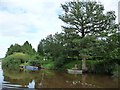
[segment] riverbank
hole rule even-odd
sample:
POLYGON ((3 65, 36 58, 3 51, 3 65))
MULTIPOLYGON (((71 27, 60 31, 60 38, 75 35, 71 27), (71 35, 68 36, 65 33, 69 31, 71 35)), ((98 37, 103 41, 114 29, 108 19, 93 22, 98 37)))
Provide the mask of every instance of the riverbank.
MULTIPOLYGON (((114 68, 112 69, 110 70, 112 70, 111 73, 109 73, 105 72, 105 68, 103 66, 102 68, 102 63, 100 68, 99 64, 100 62, 96 60, 88 60, 87 59, 86 64, 88 71, 88 73, 97 74, 103 75, 101 74, 105 75, 105 74, 113 77, 117 77, 120 78, 120 66, 116 64, 114 68), (97 65, 99 66, 96 66, 97 65)), ((48 60, 44 61, 42 61, 42 66, 47 69, 50 70, 55 70, 66 71, 67 69, 71 69, 75 67, 76 63, 78 67, 78 69, 82 70, 82 60, 75 60, 71 61, 68 63, 66 63, 60 68, 55 69, 54 66, 54 62, 51 60, 46 61, 48 60)), ((106 69, 107 71, 107 68, 106 69)))
MULTIPOLYGON (((71 69, 75 67, 76 64, 81 71, 82 67, 82 60, 71 60, 68 62, 63 63, 59 62, 60 63, 58 64, 62 66, 58 66, 56 68, 55 64, 56 65, 55 61, 54 61, 51 59, 44 60, 43 57, 41 57, 37 58, 37 61, 36 58, 32 58, 30 59, 31 58, 27 55, 22 53, 16 53, 14 54, 7 56, 9 57, 4 58, 3 63, 3 68, 15 69, 19 69, 21 67, 19 67, 20 65, 27 66, 31 66, 42 67, 49 70, 59 70, 66 71, 67 69, 71 69)), ((106 62, 110 64, 106 64, 105 65, 106 61, 98 60, 88 60, 87 59, 86 64, 88 71, 88 73, 103 74, 111 75, 112 76, 116 77, 120 77, 120 66, 116 64, 112 63, 109 63, 109 61, 106 62)))

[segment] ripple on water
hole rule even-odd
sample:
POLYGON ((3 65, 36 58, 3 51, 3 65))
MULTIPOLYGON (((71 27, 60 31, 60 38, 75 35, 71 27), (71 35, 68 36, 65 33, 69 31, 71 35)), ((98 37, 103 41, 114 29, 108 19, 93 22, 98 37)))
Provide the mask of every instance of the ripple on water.
POLYGON ((10 82, 3 81, 2 86, 2 88, 20 88, 21 86, 22 85, 17 85, 9 83, 10 82))

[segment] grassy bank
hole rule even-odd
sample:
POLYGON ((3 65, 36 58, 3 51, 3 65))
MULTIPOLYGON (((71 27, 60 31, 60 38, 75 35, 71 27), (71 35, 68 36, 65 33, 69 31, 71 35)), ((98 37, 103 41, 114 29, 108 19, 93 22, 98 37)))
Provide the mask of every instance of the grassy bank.
MULTIPOLYGON (((40 67, 42 67, 46 69, 57 70, 64 70, 71 69, 75 67, 75 64, 77 64, 78 68, 81 69, 82 69, 82 60, 70 60, 69 62, 65 63, 57 63, 57 65, 61 66, 60 67, 56 66, 58 67, 56 69, 55 61, 51 59, 44 60, 43 57, 36 57, 38 56, 30 57, 29 55, 21 53, 15 53, 11 55, 10 55, 5 58, 4 59, 2 62, 2 66, 3 68, 12 69, 19 69, 20 64, 21 65, 26 65, 24 66, 30 65, 40 67)), ((107 74, 112 75, 116 77, 120 77, 120 65, 115 63, 109 63, 108 60, 106 64, 106 61, 100 60, 87 60, 86 65, 88 69, 89 74, 90 73, 103 74, 107 74)))

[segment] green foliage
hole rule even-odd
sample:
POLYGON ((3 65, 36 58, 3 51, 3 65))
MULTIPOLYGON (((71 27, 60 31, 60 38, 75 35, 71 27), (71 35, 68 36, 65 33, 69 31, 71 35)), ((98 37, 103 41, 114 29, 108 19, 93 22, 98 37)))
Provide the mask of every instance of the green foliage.
POLYGON ((81 69, 82 67, 82 61, 80 60, 74 60, 64 65, 64 69, 70 69, 74 68, 75 64, 77 64, 78 68, 81 69))
POLYGON ((14 54, 7 56, 2 62, 2 66, 5 68, 14 69, 18 69, 20 64, 22 64, 28 62, 28 61, 30 58, 30 56, 26 54, 22 53, 14 53, 14 54))
POLYGON ((29 62, 25 62, 25 63, 20 64, 20 66, 29 66, 29 62))
POLYGON ((40 67, 41 67, 41 62, 42 64, 43 57, 37 54, 35 54, 35 55, 31 57, 29 61, 29 65, 40 67))
POLYGON ((48 63, 43 63, 42 66, 47 69, 54 69, 54 62, 52 61, 48 63))
POLYGON ((115 63, 115 67, 113 69, 112 73, 114 77, 116 77, 120 78, 120 65, 116 64, 115 63))
POLYGON ((87 60, 87 64, 88 72, 93 73, 95 72, 94 67, 95 69, 95 65, 97 61, 98 60, 87 60))
MULTIPOLYGON (((77 64, 78 68, 81 69, 82 69, 82 60, 74 60, 70 62, 65 64, 63 68, 66 69, 71 69, 75 67, 75 64, 77 64)), ((96 62, 96 60, 87 60, 87 67, 90 73, 93 73, 94 69, 94 66, 96 62)))
POLYGON ((14 53, 21 52, 25 54, 31 55, 31 56, 35 54, 36 52, 32 47, 31 43, 30 45, 28 41, 26 41, 21 47, 19 44, 11 45, 8 49, 7 53, 6 54, 6 58, 8 55, 12 55, 14 53))
POLYGON ((43 41, 42 39, 38 46, 38 50, 37 48, 38 51, 37 51, 39 55, 44 55, 43 46, 43 41))
POLYGON ((52 58, 53 60, 57 57, 62 53, 63 53, 64 48, 62 42, 62 34, 57 34, 57 33, 54 35, 50 35, 46 37, 46 39, 41 40, 41 41, 38 46, 38 54, 43 56, 47 59, 48 59, 52 58))
POLYGON ((117 28, 115 23, 112 22, 115 21, 116 15, 115 17, 115 12, 113 11, 108 12, 105 14, 103 13, 104 9, 104 6, 102 4, 95 2, 84 2, 78 1, 76 2, 68 2, 64 4, 61 5, 62 8, 64 12, 61 16, 60 14, 59 17, 66 25, 67 26, 62 26, 64 30, 66 30, 77 33, 83 38, 84 37, 87 35, 95 34, 98 35, 103 34, 105 35, 111 32, 111 29, 113 33, 115 30, 115 28, 117 28))
POLYGON ((79 50, 80 56, 83 57, 89 58, 94 57, 94 53, 93 48, 94 48, 97 41, 95 36, 94 35, 92 36, 93 35, 89 35, 85 37, 80 40, 80 44, 79 47, 80 45, 79 50))
POLYGON ((25 63, 36 66, 40 66, 42 63, 42 66, 48 69, 62 69, 73 68, 76 63, 80 66, 80 70, 82 68, 82 64, 83 64, 81 60, 88 60, 86 64, 88 68, 89 72, 98 73, 103 73, 112 74, 113 72, 117 73, 116 67, 120 65, 120 37, 120 33, 117 32, 118 25, 115 22, 115 17, 116 19, 115 13, 114 11, 110 11, 105 14, 104 11, 104 7, 102 4, 95 2, 82 2, 78 1, 76 2, 68 2, 64 4, 61 5, 61 6, 63 10, 63 14, 59 15, 59 19, 61 19, 65 24, 66 25, 61 27, 63 27, 63 31, 60 33, 56 33, 53 35, 49 35, 44 39, 41 40, 38 46, 37 54, 34 49, 33 49, 31 44, 27 41, 21 46, 17 44, 13 45, 11 45, 6 54, 6 57, 3 63, 3 65, 10 68, 15 66, 16 67, 20 65, 18 64, 23 64, 25 63), (30 55, 30 61, 28 58, 26 55, 30 55), (21 56, 22 55, 18 52, 24 53, 25 55, 21 56))
POLYGON ((40 60, 29 60, 29 65, 34 66, 41 67, 41 65, 40 60))
POLYGON ((8 56, 3 60, 2 65, 4 68, 15 69, 19 69, 20 64, 21 65, 28 66, 30 65, 40 67, 41 65, 42 57, 41 57, 37 55, 32 56, 32 57, 27 54, 21 53, 15 53, 13 54, 8 56))
POLYGON ((116 64, 117 63, 112 60, 103 60, 101 61, 97 61, 94 65, 93 72, 95 73, 108 74, 112 75, 116 64))
POLYGON ((6 55, 7 56, 17 52, 22 52, 21 46, 17 44, 13 45, 12 45, 9 47, 7 52, 6 55))
POLYGON ((28 41, 26 41, 23 45, 22 47, 23 53, 30 55, 34 55, 36 52, 32 47, 31 43, 30 45, 28 41))
POLYGON ((65 59, 64 56, 61 56, 57 58, 56 59, 54 63, 55 70, 56 69, 61 69, 64 65, 66 63, 64 59, 65 59))
MULTIPOLYGON (((67 36, 67 39, 64 39, 68 42, 65 44, 67 48, 66 50, 68 58, 69 57, 73 57, 73 56, 77 57, 77 59, 81 58, 84 60, 92 58, 98 59, 98 57, 102 57, 99 59, 104 59, 104 60, 109 59, 111 59, 107 57, 116 57, 117 51, 118 50, 113 50, 112 53, 113 51, 112 55, 108 54, 107 53, 110 48, 106 50, 107 47, 106 47, 108 43, 107 43, 106 39, 110 36, 109 35, 113 36, 112 35, 117 32, 116 31, 118 27, 117 24, 114 23, 116 18, 115 13, 114 11, 110 11, 105 14, 103 13, 104 11, 104 7, 101 3, 93 2, 83 2, 79 1, 75 2, 76 1, 72 2, 72 1, 61 5, 61 6, 63 10, 64 11, 62 15, 59 15, 59 19, 61 19, 66 25, 67 26, 62 26, 65 33, 65 36, 67 36), (73 43, 73 38, 70 38, 76 35, 77 36, 75 41, 78 41, 73 43), (75 49, 77 53, 75 55, 72 53, 75 49), (100 42, 99 38, 103 38, 106 40, 102 41, 102 39, 100 42), (100 53, 99 51, 100 48, 100 53)), ((109 69, 106 69, 105 72, 109 72, 109 69)), ((104 67, 103 63, 103 68, 107 68, 107 66, 104 67)), ((86 65, 85 62, 84 65, 86 65)))

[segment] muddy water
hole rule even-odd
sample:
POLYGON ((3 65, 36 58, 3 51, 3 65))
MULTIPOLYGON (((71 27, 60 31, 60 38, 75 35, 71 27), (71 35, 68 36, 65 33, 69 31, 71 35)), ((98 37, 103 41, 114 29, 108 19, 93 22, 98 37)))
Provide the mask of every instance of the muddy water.
POLYGON ((0 64, 0 88, 118 88, 118 80, 117 78, 113 78, 109 76, 103 75, 95 75, 89 74, 81 75, 77 75, 69 74, 65 72, 56 71, 48 70, 34 71, 36 72, 30 71, 22 72, 18 70, 14 71, 16 70, 2 70, 1 66, 1 62, 0 64))

